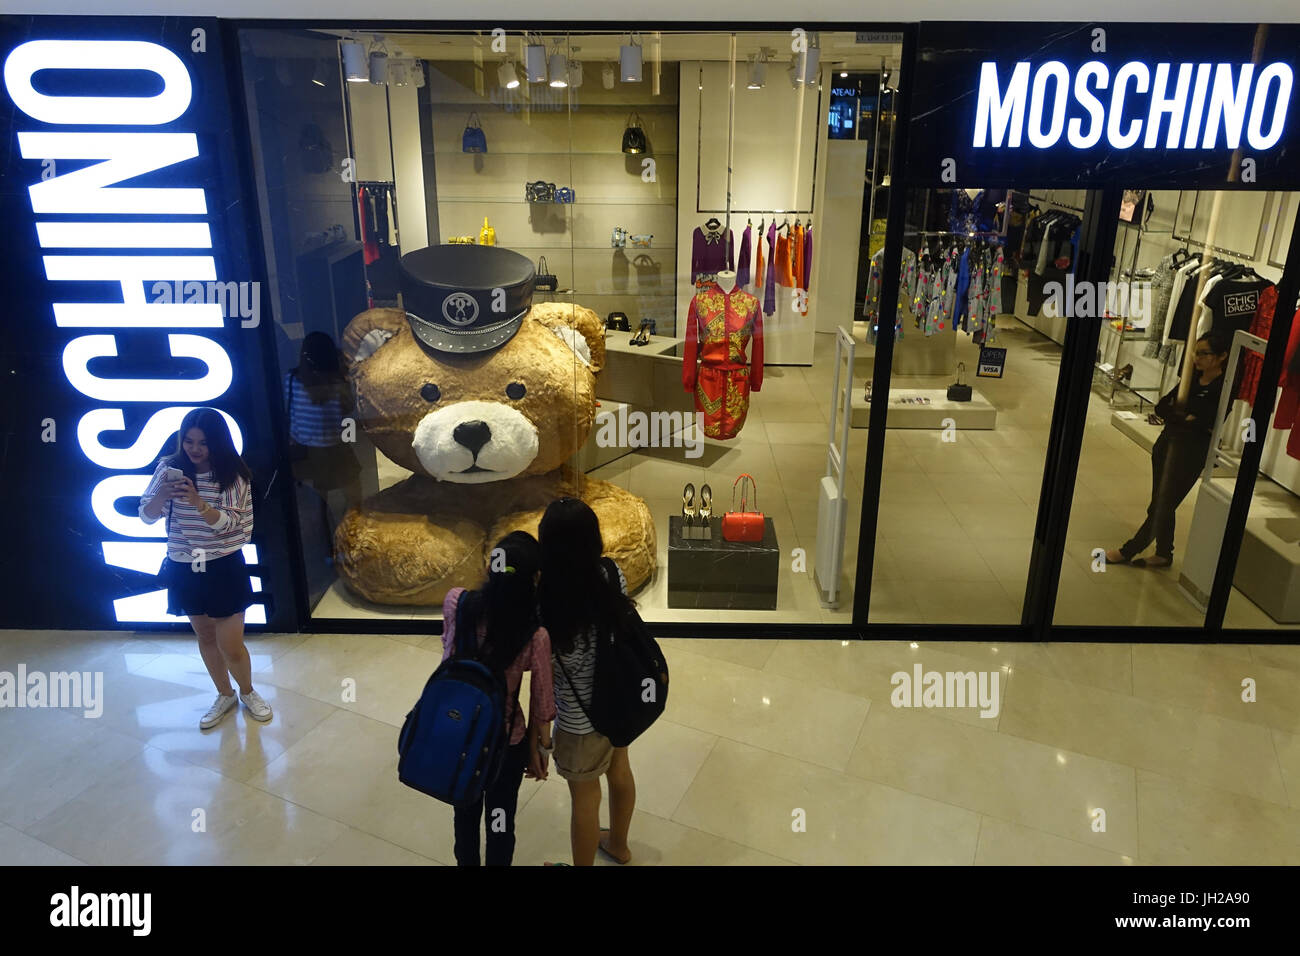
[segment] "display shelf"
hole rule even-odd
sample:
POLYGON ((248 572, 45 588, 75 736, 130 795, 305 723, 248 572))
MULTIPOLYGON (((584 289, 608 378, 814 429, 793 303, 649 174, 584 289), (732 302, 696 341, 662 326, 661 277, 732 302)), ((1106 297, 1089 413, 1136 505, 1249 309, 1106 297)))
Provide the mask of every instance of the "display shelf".
MULTIPOLYGON (((437 149, 434 154, 439 157, 458 155, 469 158, 499 156, 566 156, 573 157, 596 156, 622 156, 633 155, 613 150, 537 150, 515 151, 491 150, 484 153, 464 153, 461 149, 437 149)), ((642 154, 634 154, 638 157, 677 156, 677 150, 655 150, 642 154)))
POLYGON ((658 198, 617 198, 593 197, 569 203, 543 202, 530 202, 526 199, 488 196, 478 197, 450 197, 441 195, 437 197, 437 203, 473 203, 497 205, 518 205, 539 206, 549 208, 559 208, 577 206, 663 206, 676 208, 678 201, 658 198))

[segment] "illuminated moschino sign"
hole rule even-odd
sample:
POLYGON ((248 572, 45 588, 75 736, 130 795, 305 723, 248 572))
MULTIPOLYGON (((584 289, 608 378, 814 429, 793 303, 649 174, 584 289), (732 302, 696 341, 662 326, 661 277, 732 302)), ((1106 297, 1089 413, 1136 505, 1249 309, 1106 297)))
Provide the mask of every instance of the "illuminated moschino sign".
MULTIPOLYGON (((62 350, 62 367, 71 388, 95 404, 76 423, 76 442, 89 463, 114 474, 99 479, 89 491, 90 507, 108 537, 101 545, 105 564, 155 574, 166 553, 164 522, 148 525, 117 510, 116 502, 142 494, 150 478, 139 471, 152 465, 157 452, 192 407, 214 403, 230 390, 233 380, 232 360, 218 338, 226 322, 220 303, 146 300, 145 283, 217 280, 212 240, 205 189, 191 185, 121 186, 124 181, 165 171, 167 179, 194 182, 199 143, 195 132, 156 129, 184 117, 193 99, 191 76, 184 62, 166 47, 140 40, 33 40, 16 47, 4 62, 3 83, 14 107, 44 128, 16 133, 20 156, 56 170, 64 163, 80 167, 34 182, 28 189, 45 275, 55 290, 88 289, 113 288, 109 301, 84 301, 84 294, 52 303, 53 322, 70 335, 62 350), (90 371, 92 361, 103 372, 119 354, 119 336, 157 335, 173 359, 200 361, 205 369, 200 377, 179 378, 163 367, 158 378, 105 377, 90 371), (43 73, 97 77, 96 94, 104 94, 124 71, 149 71, 162 85, 154 95, 55 95, 35 78, 43 73), (123 447, 126 406, 150 413, 131 444, 123 447)), ((117 621, 168 621, 162 590, 113 600, 117 621)), ((238 450, 244 446, 239 424, 224 411, 238 450)), ((263 616, 263 607, 254 605, 247 620, 263 616)))
POLYGON ((993 62, 981 63, 972 146, 976 148, 1024 148, 1047 149, 1066 144, 1080 150, 1104 144, 1115 150, 1147 149, 1237 149, 1244 144, 1258 152, 1275 146, 1283 136, 1293 89, 1293 69, 1286 63, 1163 63, 1127 62, 1114 67, 1100 61, 1090 61, 1073 68, 1057 60, 1037 65, 1019 61, 1007 72, 993 62))

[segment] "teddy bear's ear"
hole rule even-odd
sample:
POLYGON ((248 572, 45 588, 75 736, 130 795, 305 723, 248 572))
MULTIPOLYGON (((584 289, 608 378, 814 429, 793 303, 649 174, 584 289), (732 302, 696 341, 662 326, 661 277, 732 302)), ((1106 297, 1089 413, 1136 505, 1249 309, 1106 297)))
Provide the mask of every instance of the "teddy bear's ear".
POLYGON ((341 351, 349 368, 366 359, 401 330, 407 321, 404 310, 383 308, 367 310, 353 318, 346 327, 342 336, 341 351))
MULTIPOLYGON (((603 367, 605 359, 605 346, 603 325, 599 317, 594 311, 576 304, 558 303, 534 303, 528 316, 560 334, 572 348, 576 343, 571 340, 574 332, 585 340, 590 357, 582 356, 589 365, 593 373, 599 372, 603 367)), ((582 353, 576 347, 575 352, 582 353)))

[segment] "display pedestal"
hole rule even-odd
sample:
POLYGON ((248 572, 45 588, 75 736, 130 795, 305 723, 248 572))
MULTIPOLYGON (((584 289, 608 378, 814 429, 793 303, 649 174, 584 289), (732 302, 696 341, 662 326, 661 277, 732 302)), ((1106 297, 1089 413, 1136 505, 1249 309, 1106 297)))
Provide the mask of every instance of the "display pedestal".
MULTIPOLYGON (((891 389, 887 396, 873 392, 873 401, 888 399, 887 428, 898 428, 942 430, 946 419, 951 419, 958 430, 992 430, 996 428, 997 410, 978 390, 972 390, 972 400, 968 402, 948 401, 946 387, 937 389, 891 389), (925 397, 930 399, 929 404, 898 402, 899 398, 912 398, 925 397)), ((853 399, 852 428, 866 428, 869 424, 871 404, 866 401, 865 389, 855 387, 853 399)))
POLYGON ((721 517, 711 518, 711 538, 707 540, 689 540, 682 537, 682 516, 669 516, 667 605, 672 608, 776 610, 780 557, 772 518, 764 518, 764 537, 760 543, 728 542, 721 537, 721 517))

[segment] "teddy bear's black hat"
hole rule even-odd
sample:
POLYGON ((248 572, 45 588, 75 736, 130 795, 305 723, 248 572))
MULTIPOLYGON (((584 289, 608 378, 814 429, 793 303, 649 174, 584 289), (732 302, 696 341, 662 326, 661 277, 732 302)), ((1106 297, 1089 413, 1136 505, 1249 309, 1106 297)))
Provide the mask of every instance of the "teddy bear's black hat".
POLYGON ((455 353, 476 353, 499 347, 515 335, 531 305, 536 267, 527 257, 502 247, 449 244, 423 248, 400 257, 400 287, 411 328, 417 338, 433 350, 455 353))

